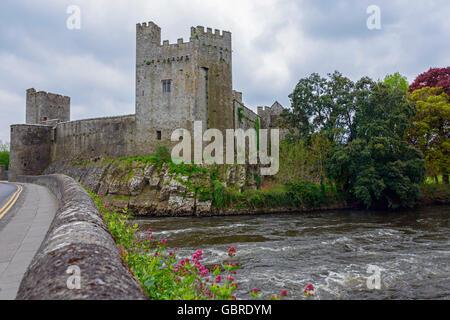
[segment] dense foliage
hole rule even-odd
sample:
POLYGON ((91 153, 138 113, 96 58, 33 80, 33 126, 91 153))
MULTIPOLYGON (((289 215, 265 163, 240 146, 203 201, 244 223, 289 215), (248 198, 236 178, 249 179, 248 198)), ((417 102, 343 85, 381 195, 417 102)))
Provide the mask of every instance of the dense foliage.
POLYGON ((393 89, 397 89, 404 92, 408 91, 409 87, 409 84, 406 78, 399 73, 398 72, 391 75, 387 75, 384 79, 383 84, 393 89))
POLYGON ((414 146, 420 150, 424 155, 426 163, 427 175, 434 178, 435 182, 441 174, 448 183, 448 174, 450 170, 450 101, 449 97, 442 88, 425 87, 414 91, 409 96, 409 101, 415 103, 416 109, 416 113, 412 118, 412 125, 408 132, 408 141, 414 146))
POLYGON ((380 206, 393 208, 411 206, 420 198, 420 185, 424 178, 424 162, 421 152, 406 142, 405 136, 415 112, 414 105, 408 102, 405 87, 405 79, 398 74, 386 77, 384 83, 377 83, 366 77, 354 82, 336 72, 323 78, 316 74, 300 80, 290 97, 292 102, 292 109, 285 117, 284 124, 291 129, 288 139, 299 145, 307 145, 310 149, 314 138, 318 133, 329 141, 320 148, 326 156, 322 164, 326 167, 326 178, 335 184, 338 189, 367 207, 380 206))
POLYGON ((450 67, 446 67, 444 68, 431 68, 426 72, 419 75, 409 87, 409 93, 419 89, 426 87, 442 87, 448 96, 450 96, 450 67))

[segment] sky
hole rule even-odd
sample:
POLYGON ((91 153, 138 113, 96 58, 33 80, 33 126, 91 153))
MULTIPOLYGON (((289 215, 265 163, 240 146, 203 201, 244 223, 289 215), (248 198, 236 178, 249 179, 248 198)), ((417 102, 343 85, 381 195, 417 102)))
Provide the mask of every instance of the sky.
POLYGON ((71 120, 96 117, 133 114, 135 109, 135 37, 136 23, 152 21, 162 27, 162 39, 174 43, 181 37, 188 41, 191 27, 199 25, 232 32, 233 58, 233 88, 242 92, 244 103, 255 111, 257 106, 267 106, 278 100, 285 108, 291 104, 288 97, 299 80, 315 72, 324 76, 337 70, 353 80, 368 76, 376 80, 384 78, 386 74, 401 72, 411 83, 416 76, 432 67, 445 67, 450 65, 450 2, 446 0, 340 0, 220 0, 163 0, 2 0, 0 12, 0 141, 9 142, 9 125, 25 123, 25 91, 29 88, 71 96, 71 120), (68 9, 73 4, 80 8, 80 29, 67 29, 68 9), (380 29, 369 29, 366 21, 374 14, 366 9, 375 4, 380 10, 380 29))

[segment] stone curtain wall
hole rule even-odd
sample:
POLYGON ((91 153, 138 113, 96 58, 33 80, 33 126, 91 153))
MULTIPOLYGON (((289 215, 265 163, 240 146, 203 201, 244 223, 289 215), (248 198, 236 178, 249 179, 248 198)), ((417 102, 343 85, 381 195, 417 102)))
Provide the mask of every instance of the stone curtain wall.
POLYGON ((54 130, 52 126, 32 125, 11 125, 11 132, 10 157, 9 180, 14 182, 18 175, 39 175, 51 164, 51 151, 54 135, 54 130))
POLYGON ((82 186, 71 178, 63 175, 50 175, 37 177, 23 176, 18 177, 19 182, 40 184, 50 189, 55 195, 59 203, 59 208, 46 236, 40 248, 31 263, 22 280, 16 299, 23 300, 45 299, 54 300, 114 300, 125 299, 142 300, 146 298, 139 283, 124 264, 114 241, 107 227, 103 222, 92 199, 82 186), (70 274, 65 273, 70 266, 79 266, 81 273, 81 289, 68 289, 67 281, 70 274))
POLYGON ((84 160, 91 160, 97 158, 110 158, 125 157, 135 155, 135 115, 104 118, 82 120, 63 123, 58 124, 56 128, 55 143, 52 152, 52 162, 84 160))

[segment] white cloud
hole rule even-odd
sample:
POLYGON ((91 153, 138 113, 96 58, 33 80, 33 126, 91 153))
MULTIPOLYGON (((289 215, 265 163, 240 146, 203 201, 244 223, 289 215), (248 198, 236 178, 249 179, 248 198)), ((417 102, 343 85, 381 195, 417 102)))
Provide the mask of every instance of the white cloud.
POLYGON ((10 140, 10 124, 23 123, 25 120, 25 111, 24 107, 25 103, 25 98, 15 94, 0 89, 0 140, 4 142, 10 140))
POLYGON ((398 71, 406 75, 410 81, 431 66, 450 66, 450 43, 446 41, 450 32, 450 5, 447 0, 411 3, 405 0, 386 1, 381 3, 382 27, 381 31, 368 31, 366 27, 366 8, 372 0, 330 2, 297 0, 232 0, 228 1, 208 0, 168 0, 164 1, 148 0, 47 0, 43 1, 19 0, 7 1, 0 14, 0 99, 13 107, 2 113, 0 140, 10 133, 3 128, 14 122, 22 122, 25 106, 25 90, 30 87, 72 96, 72 119, 134 113, 134 55, 135 23, 154 20, 162 29, 162 38, 174 43, 178 37, 189 38, 191 26, 199 25, 230 31, 233 35, 233 79, 235 89, 244 92, 244 100, 250 107, 271 104, 275 99, 288 106, 288 96, 299 79, 313 72, 324 74, 338 70, 355 80, 366 75, 376 79, 398 71), (82 28, 78 31, 67 31, 65 22, 67 6, 74 4, 81 6, 82 28))

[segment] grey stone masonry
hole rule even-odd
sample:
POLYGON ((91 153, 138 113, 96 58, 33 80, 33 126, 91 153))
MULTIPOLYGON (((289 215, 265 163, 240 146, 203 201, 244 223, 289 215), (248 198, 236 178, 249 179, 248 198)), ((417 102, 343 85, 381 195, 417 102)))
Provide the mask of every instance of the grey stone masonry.
POLYGON ((125 265, 115 242, 103 221, 92 199, 79 183, 67 176, 61 175, 50 175, 37 177, 22 176, 17 178, 22 182, 33 183, 43 185, 53 192, 58 201, 58 210, 46 236, 23 277, 16 299, 32 300, 36 299, 65 300, 119 300, 126 299, 141 300, 146 298, 140 284, 125 265), (68 281, 71 275, 80 276, 80 286, 69 286, 68 282, 73 285, 77 282, 68 281))
POLYGON ((42 91, 36 92, 37 91, 33 88, 27 90, 26 103, 26 124, 46 124, 53 123, 70 121, 70 97, 64 96, 57 94, 49 93, 42 91))

